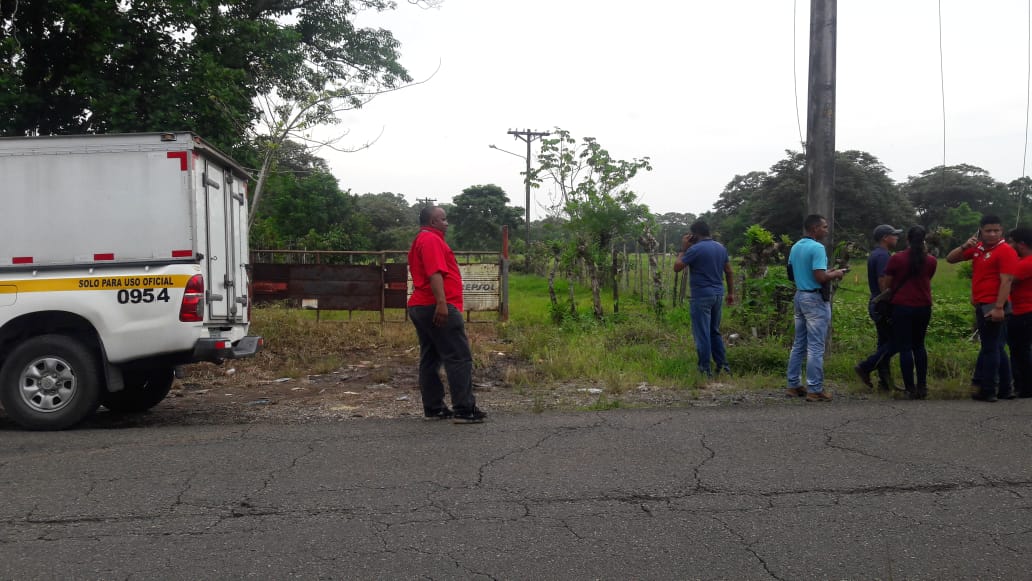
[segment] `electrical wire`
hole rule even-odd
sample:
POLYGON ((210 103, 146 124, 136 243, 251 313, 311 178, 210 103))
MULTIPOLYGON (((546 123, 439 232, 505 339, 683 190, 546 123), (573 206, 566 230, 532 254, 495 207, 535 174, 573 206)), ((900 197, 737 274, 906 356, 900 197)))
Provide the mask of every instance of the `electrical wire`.
POLYGON ((797 6, 798 0, 793 0, 793 44, 792 48, 793 78, 793 85, 795 97, 795 105, 797 124, 799 139, 804 154, 806 150, 806 145, 801 128, 798 88, 797 67, 797 56, 796 52, 797 44, 797 6))
POLYGON ((941 172, 942 186, 942 195, 945 196, 946 190, 946 152, 947 140, 946 111, 943 58, 943 47, 942 38, 943 34, 942 21, 942 0, 938 0, 938 19, 939 41, 940 71, 940 79, 942 108, 943 130, 943 155, 941 172))
POLYGON ((1029 130, 1029 113, 1032 94, 1032 56, 1032 2, 1029 3, 1027 40, 1028 44, 1027 49, 1027 63, 1028 67, 1027 71, 1026 92, 1026 114, 1025 137, 1022 160, 1022 176, 1020 193, 1018 202, 1017 217, 1015 221, 1015 228, 1020 224, 1021 213, 1024 199, 1027 194, 1027 188, 1028 182, 1027 177, 1026 164, 1028 152, 1029 130))

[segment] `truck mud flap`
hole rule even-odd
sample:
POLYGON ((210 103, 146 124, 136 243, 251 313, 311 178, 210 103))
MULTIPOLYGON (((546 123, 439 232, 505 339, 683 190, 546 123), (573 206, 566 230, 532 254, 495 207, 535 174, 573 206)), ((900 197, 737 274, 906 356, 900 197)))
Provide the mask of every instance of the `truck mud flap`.
POLYGON ((193 350, 193 360, 198 361, 219 362, 226 359, 236 359, 254 356, 263 347, 263 338, 258 336, 246 336, 234 345, 228 339, 206 338, 198 340, 193 350))

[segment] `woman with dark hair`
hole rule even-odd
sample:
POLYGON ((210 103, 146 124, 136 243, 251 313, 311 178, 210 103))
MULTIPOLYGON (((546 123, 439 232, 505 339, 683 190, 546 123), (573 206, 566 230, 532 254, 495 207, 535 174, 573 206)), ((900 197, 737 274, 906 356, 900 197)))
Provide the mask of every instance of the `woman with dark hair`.
POLYGON ((927 395, 927 375, 928 359, 925 344, 925 338, 930 320, 932 300, 930 282, 936 271, 937 260, 928 254, 925 243, 926 231, 922 226, 912 226, 907 233, 908 248, 892 256, 887 264, 883 281, 884 289, 893 289, 892 300, 892 350, 899 353, 900 366, 907 397, 911 399, 924 399, 927 395))

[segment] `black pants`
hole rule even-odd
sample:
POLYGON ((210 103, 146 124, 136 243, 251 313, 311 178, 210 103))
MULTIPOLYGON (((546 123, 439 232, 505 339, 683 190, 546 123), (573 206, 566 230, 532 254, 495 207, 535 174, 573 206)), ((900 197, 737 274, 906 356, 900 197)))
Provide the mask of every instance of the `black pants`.
POLYGON ((931 306, 915 307, 894 304, 892 318, 892 351, 899 353, 902 378, 906 391, 923 396, 927 393, 927 376, 928 360, 925 339, 931 316, 931 306))
POLYGON ((418 378, 425 415, 431 415, 444 408, 444 387, 439 374, 442 363, 447 375, 453 409, 458 414, 472 412, 475 407, 475 398, 472 391, 472 357, 461 311, 448 304, 448 318, 445 326, 437 327, 432 323, 436 306, 418 306, 408 308, 409 316, 416 330, 420 346, 420 357, 418 378))
POLYGON ((1021 396, 1028 397, 1032 396, 1032 313, 1012 316, 1008 321, 1007 326, 1008 335, 1007 339, 1010 350, 1014 387, 1021 396))
POLYGON ((891 389, 893 384, 891 377, 891 358, 894 352, 891 345, 893 334, 891 320, 877 317, 874 311, 874 304, 869 302, 868 307, 868 313, 875 325, 877 336, 877 348, 873 354, 859 364, 861 369, 868 373, 877 369, 879 381, 879 387, 886 390, 891 389))

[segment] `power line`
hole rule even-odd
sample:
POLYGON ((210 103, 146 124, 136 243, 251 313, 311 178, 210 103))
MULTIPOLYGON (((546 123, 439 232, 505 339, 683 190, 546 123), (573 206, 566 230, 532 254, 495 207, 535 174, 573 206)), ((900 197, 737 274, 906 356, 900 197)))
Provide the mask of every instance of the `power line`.
POLYGON ((1015 223, 1015 227, 1019 226, 1023 202, 1027 192, 1027 179, 1026 164, 1028 152, 1029 122, 1030 94, 1030 87, 1032 87, 1032 3, 1029 4, 1029 11, 1027 39, 1028 44, 1027 51, 1027 58, 1026 105, 1026 114, 1025 137, 1022 160, 1022 177, 1020 194, 1018 203, 1017 216, 1015 223))
POLYGON ((941 173, 942 185, 942 194, 945 195, 946 187, 946 154, 947 138, 945 90, 944 79, 943 50, 942 38, 943 34, 942 23, 942 1, 938 0, 938 19, 939 41, 940 71, 940 78, 943 125, 943 156, 941 173))
POLYGON ((793 84, 795 99, 795 108, 797 123, 797 129, 799 137, 799 141, 805 154, 806 149, 806 143, 802 135, 799 103, 797 69, 797 57, 796 53, 797 45, 797 8, 798 0, 794 0, 793 5, 793 29, 792 58, 793 84))

